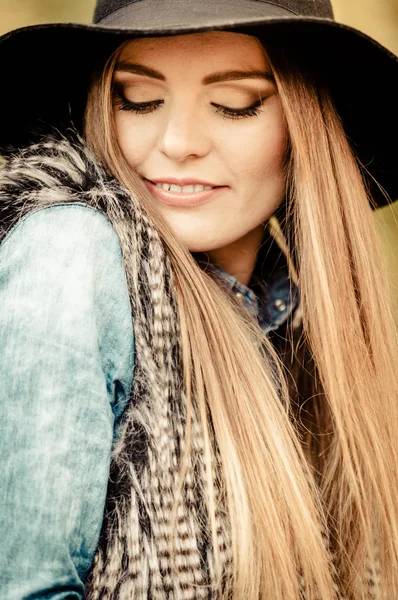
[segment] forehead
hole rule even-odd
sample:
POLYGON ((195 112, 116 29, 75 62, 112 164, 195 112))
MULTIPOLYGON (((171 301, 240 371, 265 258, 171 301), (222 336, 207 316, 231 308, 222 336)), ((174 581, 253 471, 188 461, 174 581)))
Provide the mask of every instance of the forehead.
POLYGON ((126 43, 120 56, 121 60, 132 60, 155 64, 160 68, 177 62, 181 63, 200 63, 215 67, 225 64, 235 67, 250 67, 265 68, 267 64, 266 54, 262 45, 256 37, 233 32, 217 31, 162 37, 133 39, 126 43))

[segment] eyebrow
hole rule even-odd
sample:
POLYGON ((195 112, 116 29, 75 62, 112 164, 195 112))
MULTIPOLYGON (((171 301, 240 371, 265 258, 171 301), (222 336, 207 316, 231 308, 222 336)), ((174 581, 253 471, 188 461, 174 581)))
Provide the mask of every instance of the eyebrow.
MULTIPOLYGON (((248 79, 264 79, 274 83, 274 78, 270 72, 252 69, 246 70, 233 70, 217 72, 203 78, 202 83, 203 85, 207 85, 229 81, 248 79)), ((119 61, 116 66, 116 70, 145 76, 162 81, 166 81, 165 77, 162 73, 144 65, 133 63, 126 61, 119 61)))

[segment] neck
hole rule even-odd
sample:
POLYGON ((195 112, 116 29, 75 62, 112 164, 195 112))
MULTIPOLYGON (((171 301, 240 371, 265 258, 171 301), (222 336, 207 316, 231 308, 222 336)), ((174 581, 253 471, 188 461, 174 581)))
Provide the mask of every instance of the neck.
POLYGON ((226 246, 205 253, 211 263, 218 265, 221 269, 234 277, 242 284, 248 286, 252 276, 256 263, 257 255, 265 234, 265 229, 263 224, 262 224, 238 240, 226 246))

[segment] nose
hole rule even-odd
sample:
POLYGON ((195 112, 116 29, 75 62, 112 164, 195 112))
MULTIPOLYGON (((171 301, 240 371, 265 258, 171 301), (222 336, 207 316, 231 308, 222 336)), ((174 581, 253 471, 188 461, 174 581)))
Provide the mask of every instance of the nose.
POLYGON ((209 129, 198 113, 198 108, 194 106, 188 107, 179 102, 172 107, 170 107, 165 115, 165 120, 163 129, 160 139, 160 151, 173 161, 182 162, 188 159, 204 157, 209 153, 211 146, 211 138, 209 129))

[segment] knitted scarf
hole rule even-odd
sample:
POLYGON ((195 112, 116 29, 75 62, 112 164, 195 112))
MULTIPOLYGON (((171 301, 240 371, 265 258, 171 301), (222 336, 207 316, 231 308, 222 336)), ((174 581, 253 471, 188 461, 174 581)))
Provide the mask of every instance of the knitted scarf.
MULTIPOLYGON (((14 154, 2 167, 0 177, 0 241, 23 216, 47 206, 62 203, 83 202, 103 212, 111 222, 119 238, 128 282, 134 327, 136 359, 133 388, 118 440, 112 454, 109 482, 102 533, 92 569, 87 580, 85 598, 89 600, 176 599, 180 600, 214 598, 215 569, 209 517, 204 500, 206 476, 203 455, 203 436, 194 400, 192 416, 192 441, 193 445, 173 536, 175 551, 175 571, 172 564, 168 545, 173 504, 176 499, 179 459, 184 450, 184 434, 187 415, 181 375, 182 371, 176 298, 170 265, 158 233, 132 194, 107 174, 76 133, 69 130, 68 135, 52 134, 14 154)), ((213 478, 218 509, 216 515, 219 548, 224 577, 231 573, 230 531, 228 517, 223 508, 225 502, 221 494, 221 462, 213 432, 211 443, 214 447, 213 478)), ((368 573, 369 590, 377 594, 376 577, 368 573)), ((305 584, 301 580, 301 598, 305 600, 305 584)), ((325 544, 329 550, 328 536, 322 531, 325 544)), ((335 569, 331 558, 331 572, 335 577, 335 569)), ((336 598, 342 599, 335 584, 336 598)), ((369 598, 378 597, 370 592, 369 598)))

